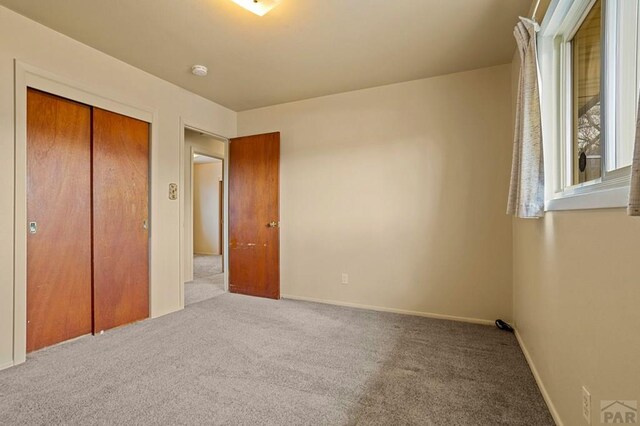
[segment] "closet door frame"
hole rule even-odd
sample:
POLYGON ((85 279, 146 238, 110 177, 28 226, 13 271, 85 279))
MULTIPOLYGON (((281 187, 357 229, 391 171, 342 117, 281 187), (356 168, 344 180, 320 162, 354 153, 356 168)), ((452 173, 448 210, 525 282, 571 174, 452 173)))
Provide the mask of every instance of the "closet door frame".
MULTIPOLYGON (((153 227, 152 207, 152 159, 158 136, 154 130, 154 123, 158 123, 158 112, 154 109, 142 107, 125 101, 115 100, 107 93, 97 88, 85 86, 17 60, 14 63, 15 73, 15 182, 14 194, 15 198, 14 221, 14 280, 13 365, 23 363, 26 359, 27 309, 26 295, 27 287, 27 122, 27 88, 35 89, 93 107, 97 107, 146 122, 150 124, 149 157, 149 224, 153 227)), ((153 255, 150 231, 149 236, 149 307, 150 317, 155 316, 152 307, 153 293, 151 262, 153 255)))

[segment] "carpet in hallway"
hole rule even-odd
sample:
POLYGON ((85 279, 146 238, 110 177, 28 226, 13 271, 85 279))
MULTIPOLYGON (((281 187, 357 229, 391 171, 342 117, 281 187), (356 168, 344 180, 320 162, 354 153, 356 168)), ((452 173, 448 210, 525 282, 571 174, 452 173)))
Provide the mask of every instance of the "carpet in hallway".
POLYGON ((185 283, 185 306, 200 302, 225 293, 224 288, 224 275, 222 271, 222 256, 216 255, 194 255, 194 280, 185 283))

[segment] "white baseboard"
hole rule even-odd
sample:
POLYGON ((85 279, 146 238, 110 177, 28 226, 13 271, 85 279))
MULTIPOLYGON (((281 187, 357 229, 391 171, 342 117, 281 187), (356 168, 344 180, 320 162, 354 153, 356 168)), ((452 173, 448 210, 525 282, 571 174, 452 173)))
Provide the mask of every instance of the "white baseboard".
POLYGON ((319 303, 369 310, 394 313, 439 319, 463 322, 486 325, 494 325, 494 320, 481 319, 447 315, 425 312, 405 310, 400 309, 383 307, 331 300, 311 298, 302 296, 283 294, 280 298, 287 299, 305 301, 319 303))
POLYGON ((521 337, 516 328, 515 335, 521 349, 530 368, 545 402, 551 414, 553 419, 557 426, 563 426, 564 424, 561 419, 550 397, 534 363, 521 337))
POLYGON ((14 363, 12 362, 7 362, 9 363, 0 364, 0 370, 3 370, 14 366, 14 363))

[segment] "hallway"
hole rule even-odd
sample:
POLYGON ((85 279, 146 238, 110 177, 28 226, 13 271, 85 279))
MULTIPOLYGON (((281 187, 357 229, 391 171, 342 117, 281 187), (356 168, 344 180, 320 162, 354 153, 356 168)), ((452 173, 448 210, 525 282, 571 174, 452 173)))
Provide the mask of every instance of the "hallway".
POLYGON ((185 306, 200 302, 220 295, 225 293, 224 286, 224 276, 222 264, 222 256, 218 255, 194 255, 194 280, 185 283, 185 306))

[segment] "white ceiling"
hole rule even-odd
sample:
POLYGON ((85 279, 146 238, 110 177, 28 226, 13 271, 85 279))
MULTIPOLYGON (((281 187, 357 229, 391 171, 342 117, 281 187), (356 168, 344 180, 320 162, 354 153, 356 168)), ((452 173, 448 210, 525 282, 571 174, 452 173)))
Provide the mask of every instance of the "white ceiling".
POLYGON ((518 16, 527 13, 532 0, 285 0, 265 17, 258 17, 228 0, 0 0, 1 4, 43 24, 148 72, 237 111, 291 101, 506 63, 511 61, 515 48, 512 31, 518 16), (189 70, 194 63, 209 66, 209 76, 202 78, 194 77, 189 70))

